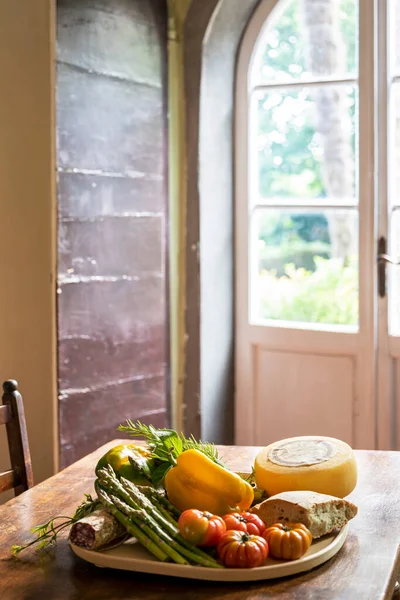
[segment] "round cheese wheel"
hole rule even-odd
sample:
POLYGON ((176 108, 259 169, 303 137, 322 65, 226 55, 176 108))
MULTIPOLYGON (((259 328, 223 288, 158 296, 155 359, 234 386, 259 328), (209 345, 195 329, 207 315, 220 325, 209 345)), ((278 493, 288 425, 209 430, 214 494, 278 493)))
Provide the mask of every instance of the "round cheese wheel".
POLYGON ((357 466, 353 450, 349 445, 342 441, 332 438, 320 436, 303 436, 286 439, 276 442, 262 449, 256 457, 254 467, 257 486, 262 489, 270 496, 286 491, 307 490, 343 498, 352 492, 357 482, 357 466))

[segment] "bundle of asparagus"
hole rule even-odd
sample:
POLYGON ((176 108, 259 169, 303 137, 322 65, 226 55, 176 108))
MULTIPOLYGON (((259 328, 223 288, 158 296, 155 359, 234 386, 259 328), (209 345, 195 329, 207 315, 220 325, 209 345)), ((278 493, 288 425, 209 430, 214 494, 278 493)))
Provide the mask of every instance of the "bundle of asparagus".
POLYGON ((95 486, 99 500, 104 506, 116 519, 119 523, 160 561, 172 561, 179 564, 186 564, 200 565, 212 568, 224 568, 221 564, 204 551, 184 540, 180 534, 176 518, 180 517, 179 512, 162 493, 153 488, 138 486, 123 478, 118 479, 111 466, 98 471, 98 477, 95 486))

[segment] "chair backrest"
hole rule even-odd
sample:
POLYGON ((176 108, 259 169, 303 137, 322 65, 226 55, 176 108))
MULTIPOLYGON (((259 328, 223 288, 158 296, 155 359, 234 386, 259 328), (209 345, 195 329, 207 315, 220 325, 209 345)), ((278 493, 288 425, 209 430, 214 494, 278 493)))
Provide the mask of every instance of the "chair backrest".
POLYGON ((18 383, 14 380, 6 380, 3 385, 3 389, 2 404, 0 404, 0 425, 5 424, 6 428, 9 450, 11 465, 11 469, 0 473, 0 493, 13 488, 16 496, 33 486, 33 478, 31 460, 22 397, 18 390, 18 383))

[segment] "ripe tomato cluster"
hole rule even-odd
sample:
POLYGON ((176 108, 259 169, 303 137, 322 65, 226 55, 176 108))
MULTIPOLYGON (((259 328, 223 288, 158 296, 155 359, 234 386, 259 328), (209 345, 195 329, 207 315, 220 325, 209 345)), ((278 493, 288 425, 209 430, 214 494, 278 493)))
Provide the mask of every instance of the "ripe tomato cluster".
POLYGON ((262 566, 269 555, 279 559, 293 560, 301 557, 308 549, 312 541, 311 533, 304 525, 297 523, 278 523, 266 529, 265 525, 259 517, 248 512, 228 514, 222 517, 207 512, 194 509, 183 511, 180 517, 178 523, 182 537, 192 544, 205 547, 216 546, 217 552, 220 559, 225 566, 235 568, 252 568, 262 566))

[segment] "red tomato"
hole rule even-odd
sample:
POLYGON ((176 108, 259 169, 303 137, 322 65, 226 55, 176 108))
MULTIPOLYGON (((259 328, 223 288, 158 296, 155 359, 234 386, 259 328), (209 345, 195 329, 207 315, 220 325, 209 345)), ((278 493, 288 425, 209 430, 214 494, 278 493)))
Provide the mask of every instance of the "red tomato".
POLYGON ((183 512, 179 517, 178 524, 180 532, 183 538, 195 545, 200 546, 215 546, 226 530, 225 524, 222 518, 205 511, 201 511, 196 509, 190 509, 183 512))
POLYGON ((265 561, 268 555, 268 544, 265 539, 260 536, 252 535, 245 532, 234 530, 228 530, 221 538, 217 546, 217 550, 219 557, 225 566, 236 568, 252 568, 261 566, 265 561))
POLYGON ((265 529, 265 525, 261 519, 258 516, 248 512, 243 512, 241 513, 234 513, 228 514, 222 517, 226 525, 226 530, 234 530, 246 532, 253 535, 261 535, 265 529))

